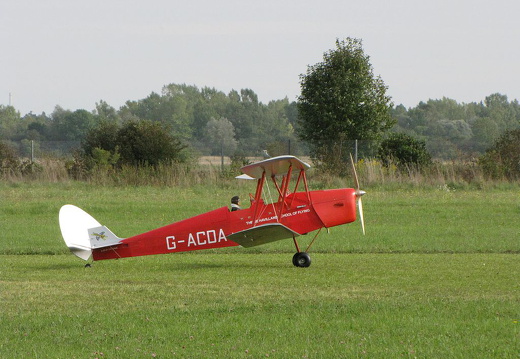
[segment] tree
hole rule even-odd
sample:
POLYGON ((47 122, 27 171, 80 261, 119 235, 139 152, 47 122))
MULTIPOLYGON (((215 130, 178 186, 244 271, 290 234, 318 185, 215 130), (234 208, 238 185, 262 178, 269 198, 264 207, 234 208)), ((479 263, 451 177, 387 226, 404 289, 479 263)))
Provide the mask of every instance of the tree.
POLYGON ((119 115, 116 109, 108 104, 106 101, 101 100, 99 103, 96 103, 96 108, 94 112, 98 123, 102 121, 107 122, 112 122, 119 123, 121 120, 119 115))
POLYGON ((497 93, 485 97, 485 103, 488 115, 492 120, 498 124, 499 130, 502 133, 507 130, 518 127, 519 121, 518 115, 516 112, 516 106, 514 106, 514 103, 509 103, 507 96, 497 93))
POLYGON ((497 123, 488 118, 484 117, 478 117, 473 123, 472 128, 474 148, 481 153, 492 145, 494 139, 498 138, 498 132, 499 132, 497 123))
POLYGON ((0 138, 5 140, 14 138, 14 137, 20 130, 21 123, 20 118, 20 114, 14 107, 10 106, 6 106, 0 105, 0 138))
MULTIPOLYGON (((332 143, 348 140, 377 140, 381 138, 382 134, 393 126, 396 120, 391 117, 390 111, 392 107, 390 97, 386 95, 387 87, 379 76, 375 78, 368 56, 364 54, 361 40, 348 38, 344 41, 336 40, 336 48, 325 53, 323 57, 323 62, 308 67, 306 74, 300 75, 301 85, 301 94, 298 99, 299 120, 298 133, 300 138, 310 144, 312 154, 317 158, 323 161, 328 160, 326 155, 332 143)), ((341 156, 346 157, 344 152, 341 156)))
POLYGON ((73 112, 67 110, 63 110, 61 107, 57 106, 52 114, 53 122, 53 140, 77 141, 81 141, 84 137, 88 130, 95 126, 95 116, 86 110, 80 109, 73 112))
POLYGON ((205 131, 205 135, 207 147, 211 150, 211 154, 220 156, 221 152, 229 156, 232 156, 237 147, 237 142, 235 138, 234 126, 228 119, 224 118, 217 119, 211 118, 206 125, 205 131))

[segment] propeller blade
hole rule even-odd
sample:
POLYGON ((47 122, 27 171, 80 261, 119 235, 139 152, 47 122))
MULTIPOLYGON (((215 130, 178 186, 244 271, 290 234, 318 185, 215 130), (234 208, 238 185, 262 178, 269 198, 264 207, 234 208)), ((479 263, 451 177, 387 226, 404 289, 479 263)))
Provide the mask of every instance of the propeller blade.
POLYGON ((354 176, 356 185, 356 188, 359 192, 360 187, 358 178, 357 173, 354 162, 354 160, 351 153, 350 154, 351 164, 353 171, 354 176))
POLYGON ((362 202, 361 198, 366 192, 362 190, 360 190, 360 186, 359 181, 352 154, 350 152, 350 156, 356 187, 356 195, 357 201, 360 220, 362 228, 363 235, 365 235, 364 215, 363 212, 362 202))
POLYGON ((365 230, 364 219, 362 203, 361 197, 358 197, 358 207, 360 218, 360 220, 362 228, 363 235, 367 234, 365 232, 365 230))

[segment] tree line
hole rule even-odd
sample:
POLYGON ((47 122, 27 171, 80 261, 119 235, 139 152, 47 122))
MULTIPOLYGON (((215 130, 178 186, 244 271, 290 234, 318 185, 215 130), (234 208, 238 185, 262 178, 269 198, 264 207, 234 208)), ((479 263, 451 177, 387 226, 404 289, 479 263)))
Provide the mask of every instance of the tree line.
MULTIPOLYGON (((206 155, 220 155, 222 151, 228 156, 238 152, 255 156, 262 149, 271 149, 275 153, 286 153, 288 143, 292 143, 291 153, 305 154, 305 147, 297 138, 298 115, 297 102, 286 99, 270 101, 267 105, 259 102, 256 94, 251 90, 232 91, 228 95, 218 90, 185 85, 170 84, 164 87, 162 94, 153 93, 141 100, 129 101, 118 110, 103 101, 98 102, 92 112, 82 109, 71 111, 57 106, 50 115, 29 113, 22 116, 14 107, 0 105, 0 140, 18 142, 23 140, 46 141, 83 141, 89 130, 105 122, 120 124, 131 121, 144 120, 161 123, 176 137, 196 152, 206 155)), ((397 121, 390 131, 404 133, 425 142, 428 152, 435 158, 449 159, 474 156, 484 153, 501 134, 508 130, 520 128, 520 105, 518 100, 509 101, 506 95, 496 93, 488 96, 482 102, 462 103, 446 98, 421 102, 415 107, 409 108, 399 105, 391 109, 391 116, 397 121)))
POLYGON ((507 131, 514 130, 520 128, 520 105, 518 100, 509 101, 507 96, 496 92, 486 97, 484 101, 468 103, 459 103, 452 99, 446 98, 421 102, 415 107, 406 109, 402 104, 391 110, 392 115, 397 121, 392 131, 405 133, 415 138, 425 141, 428 152, 435 158, 448 159, 477 157, 493 146, 494 142, 507 131))
MULTIPOLYGON (((170 132, 193 150, 203 155, 220 155, 223 151, 227 156, 237 152, 255 156, 262 149, 270 149, 275 153, 285 153, 288 143, 292 143, 291 153, 305 154, 305 146, 298 141, 295 129, 298 125, 297 103, 286 99, 272 101, 267 104, 260 103, 252 90, 233 91, 228 94, 213 89, 184 85, 171 84, 165 87, 162 94, 152 93, 146 99, 128 102, 118 110, 103 101, 98 102, 92 112, 82 109, 71 111, 57 106, 51 114, 27 114, 22 116, 13 106, 0 106, 0 140, 18 142, 24 140, 47 141, 83 141, 89 130, 104 122, 120 124, 130 121, 145 120, 162 123, 170 132)), ((397 121, 390 131, 404 133, 425 142, 427 150, 434 158, 449 159, 476 156, 483 153, 492 146, 495 140, 506 131, 520 128, 520 105, 517 100, 509 101, 506 95, 496 93, 488 96, 481 102, 459 103, 452 99, 446 98, 421 102, 415 107, 406 109, 402 104, 391 109, 391 115, 397 121)))
POLYGON ((274 100, 264 105, 253 90, 243 89, 239 92, 234 90, 226 94, 213 88, 195 86, 183 84, 170 84, 164 87, 161 94, 153 92, 148 97, 135 101, 127 101, 121 108, 116 109, 104 101, 97 102, 93 112, 82 109, 71 111, 57 106, 51 114, 36 114, 30 113, 23 116, 11 106, 0 106, 0 139, 6 141, 34 140, 39 141, 84 141, 89 131, 103 125, 112 124, 121 126, 126 123, 138 121, 150 121, 161 125, 174 137, 183 142, 189 151, 202 155, 219 155, 223 153, 228 156, 238 153, 246 155, 257 155, 264 149, 272 148, 276 152, 286 152, 288 143, 292 143, 291 152, 300 154, 305 150, 299 147, 294 127, 297 120, 296 104, 286 99, 274 100))

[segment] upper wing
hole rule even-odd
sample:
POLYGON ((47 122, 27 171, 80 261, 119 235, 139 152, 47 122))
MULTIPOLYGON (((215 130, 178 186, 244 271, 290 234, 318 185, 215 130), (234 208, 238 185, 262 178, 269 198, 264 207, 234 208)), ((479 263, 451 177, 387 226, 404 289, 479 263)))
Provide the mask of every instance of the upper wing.
POLYGON ((291 165, 294 172, 300 171, 304 171, 310 168, 310 165, 293 156, 285 155, 287 156, 281 156, 270 158, 266 160, 258 162, 242 167, 241 170, 243 173, 255 179, 261 178, 264 172, 267 177, 286 174, 288 170, 291 165))
POLYGON ((227 238, 239 244, 244 247, 251 247, 272 242, 283 239, 290 238, 294 236, 299 236, 300 234, 279 223, 272 223, 258 226, 228 235, 227 238))

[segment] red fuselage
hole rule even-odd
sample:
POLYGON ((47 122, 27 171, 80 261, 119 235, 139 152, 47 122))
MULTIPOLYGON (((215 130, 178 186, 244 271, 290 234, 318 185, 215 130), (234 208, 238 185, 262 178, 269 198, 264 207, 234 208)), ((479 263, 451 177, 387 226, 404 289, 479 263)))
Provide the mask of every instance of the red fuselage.
POLYGON ((266 204, 261 200, 255 200, 249 208, 231 212, 228 208, 224 207, 141 234, 124 239, 120 244, 109 247, 93 249, 93 260, 99 260, 188 251, 235 246, 240 245, 228 239, 229 235, 261 225, 272 223, 279 223, 300 234, 306 234, 324 227, 331 227, 356 221, 356 191, 351 188, 342 189, 296 192, 281 198, 277 202, 266 204))

